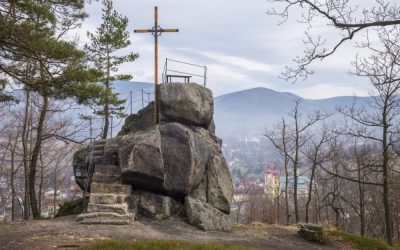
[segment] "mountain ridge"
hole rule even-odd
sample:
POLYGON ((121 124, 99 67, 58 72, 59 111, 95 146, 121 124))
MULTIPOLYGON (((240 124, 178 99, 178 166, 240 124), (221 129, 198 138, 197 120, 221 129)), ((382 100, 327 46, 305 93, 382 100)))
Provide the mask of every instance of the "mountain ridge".
MULTIPOLYGON (((318 99, 307 99, 290 92, 281 92, 273 89, 262 87, 257 87, 248 89, 237 91, 214 97, 214 115, 217 132, 217 134, 224 139, 229 136, 238 136, 242 137, 253 136, 262 136, 267 128, 271 128, 276 123, 281 120, 282 116, 287 117, 289 112, 294 106, 297 99, 301 98, 300 111, 304 114, 311 112, 317 109, 331 113, 336 113, 336 106, 352 106, 355 97, 357 100, 357 105, 364 105, 373 98, 371 97, 340 96, 318 99)), ((118 81, 113 83, 113 86, 122 98, 129 98, 130 92, 133 91, 134 110, 135 112, 141 108, 141 95, 140 90, 144 89, 146 93, 145 97, 145 106, 153 97, 153 83, 132 81, 124 82, 118 81)))
POLYGON ((270 128, 283 117, 287 117, 289 113, 294 106, 296 100, 300 98, 302 100, 299 107, 300 112, 304 114, 317 110, 324 111, 330 113, 335 113, 338 106, 351 106, 356 98, 358 106, 364 105, 374 97, 339 96, 321 99, 309 99, 303 98, 295 94, 288 92, 280 92, 272 89, 260 87, 244 90, 234 92, 219 96, 215 98, 215 121, 218 133, 223 137, 231 135, 240 135, 244 136, 249 135, 263 134, 266 128, 270 128))

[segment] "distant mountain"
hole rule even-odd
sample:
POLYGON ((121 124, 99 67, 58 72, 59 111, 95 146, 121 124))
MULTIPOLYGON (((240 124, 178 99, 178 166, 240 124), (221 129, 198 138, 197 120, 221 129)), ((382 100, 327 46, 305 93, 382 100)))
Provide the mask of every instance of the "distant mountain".
MULTIPOLYGON (((233 174, 244 170, 248 173, 258 175, 262 174, 268 163, 279 161, 281 158, 269 141, 264 136, 266 129, 272 129, 274 124, 280 121, 282 116, 287 116, 290 111, 294 106, 296 100, 301 97, 291 93, 275 91, 267 88, 255 88, 222 95, 215 98, 214 107, 214 118, 216 126, 216 135, 223 139, 223 151, 229 167, 233 174)), ((308 113, 318 109, 331 113, 336 112, 336 107, 341 106, 351 106, 355 100, 351 95, 317 100, 303 99, 300 107, 300 111, 305 118, 308 113)), ((142 107, 141 96, 141 88, 147 93, 153 93, 153 84, 141 82, 115 82, 113 85, 116 91, 120 93, 121 97, 127 99, 127 111, 130 111, 130 93, 132 90, 133 102, 133 112, 137 112, 142 107)), ((357 105, 364 105, 373 99, 370 97, 361 97, 357 99, 357 105)), ((114 130, 119 132, 119 127, 123 124, 124 120, 120 120, 114 130)), ((337 120, 344 119, 340 116, 336 115, 329 118, 333 120, 337 120)), ((147 106, 147 98, 143 104, 147 106)))
MULTIPOLYGON (((287 116, 294 106, 296 100, 301 97, 291 93, 275 91, 267 88, 254 88, 223 95, 215 98, 215 112, 214 116, 218 135, 224 137, 232 135, 239 136, 258 135, 262 135, 267 127, 270 128, 281 119, 282 116, 287 116)), ((332 98, 316 100, 304 99, 300 106, 300 110, 304 115, 317 109, 331 113, 335 113, 338 106, 351 106, 354 101, 354 96, 342 96, 332 98)), ((372 98, 370 97, 357 97, 357 105, 364 105, 372 98)))
MULTIPOLYGON (((280 121, 282 116, 286 116, 290 112, 299 96, 288 92, 279 92, 271 89, 259 87, 231 93, 216 97, 214 106, 215 106, 214 117, 218 135, 224 139, 231 136, 238 137, 258 137, 264 134, 266 128, 271 128, 276 123, 280 121)), ((129 110, 130 92, 132 92, 133 100, 133 112, 137 112, 142 107, 141 98, 141 89, 144 89, 144 105, 147 105, 148 101, 153 99, 153 83, 129 81, 115 81, 113 84, 114 89, 119 93, 121 97, 127 100, 127 110, 129 110)), ((307 99, 303 99, 300 108, 301 113, 306 114, 318 109, 331 113, 336 112, 336 107, 341 106, 351 106, 354 101, 354 96, 341 96, 337 97, 317 100, 307 99)), ((364 105, 371 100, 371 97, 357 97, 357 105, 364 105)))
POLYGON ((127 95, 131 92, 129 91, 138 91, 142 89, 143 89, 147 92, 149 92, 153 93, 154 91, 154 87, 153 83, 144 82, 130 81, 114 81, 112 84, 114 89, 122 96, 127 95))

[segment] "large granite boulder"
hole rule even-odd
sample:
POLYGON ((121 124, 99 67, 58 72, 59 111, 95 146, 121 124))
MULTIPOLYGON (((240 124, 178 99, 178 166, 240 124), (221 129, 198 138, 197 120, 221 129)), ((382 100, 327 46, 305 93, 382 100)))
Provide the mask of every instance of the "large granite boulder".
POLYGON ((227 165, 225 160, 221 154, 215 154, 209 163, 207 167, 207 181, 208 179, 207 188, 207 202, 214 207, 226 213, 230 213, 231 204, 233 195, 233 186, 231 176, 227 165))
POLYGON ((213 114, 213 99, 212 92, 208 89, 194 83, 188 84, 168 83, 170 84, 160 84, 158 90, 159 100, 160 120, 163 122, 177 122, 188 125, 193 125, 207 128, 211 126, 213 114))
POLYGON ((167 218, 171 216, 176 216, 182 214, 184 207, 183 205, 176 201, 171 197, 152 193, 150 192, 141 192, 138 194, 140 198, 139 201, 139 213, 147 217, 159 219, 163 219, 167 218))
POLYGON ((150 102, 150 104, 136 114, 129 115, 126 119, 125 122, 117 136, 121 136, 149 129, 153 127, 154 119, 153 114, 154 106, 154 102, 150 102))
MULTIPOLYGON (((153 103, 137 113, 128 117, 121 131, 116 138, 109 139, 101 143, 103 155, 98 161, 106 165, 111 165, 120 169, 121 183, 132 185, 134 192, 128 204, 133 212, 138 210, 140 215, 160 219, 178 214, 185 215, 190 223, 204 230, 230 230, 231 224, 229 216, 233 190, 231 176, 221 150, 222 141, 214 134, 215 129, 213 121, 213 100, 211 91, 201 86, 194 84, 161 84, 159 90, 160 124, 153 126, 153 103)), ((78 164, 82 165, 87 164, 89 151, 86 145, 74 156, 74 165, 78 164)))
POLYGON ((200 182, 204 174, 206 164, 209 160, 214 152, 212 146, 209 142, 189 128, 178 123, 167 123, 159 126, 161 137, 161 144, 165 170, 165 180, 164 184, 165 190, 174 195, 188 195, 200 182))
POLYGON ((120 162, 122 183, 132 184, 135 188, 152 191, 161 192, 163 188, 164 178, 164 167, 161 149, 161 137, 158 129, 154 129, 142 132, 126 136, 120 139, 118 151, 120 162))
POLYGON ((203 202, 200 200, 187 196, 185 199, 185 204, 186 212, 189 223, 202 229, 206 231, 230 231, 232 227, 232 222, 228 214, 224 213, 212 206, 207 203, 203 202))

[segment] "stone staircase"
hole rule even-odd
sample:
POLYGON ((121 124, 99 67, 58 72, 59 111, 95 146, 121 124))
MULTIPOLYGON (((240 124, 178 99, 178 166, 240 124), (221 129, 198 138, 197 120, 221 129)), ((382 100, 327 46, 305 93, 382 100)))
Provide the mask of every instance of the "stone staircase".
POLYGON ((131 185, 122 185, 120 182, 120 168, 116 165, 109 165, 104 163, 104 151, 105 141, 99 141, 95 143, 94 156, 95 168, 90 190, 90 195, 88 207, 87 209, 88 213, 79 215, 77 219, 81 224, 103 224, 124 225, 129 223, 134 220, 134 215, 128 211, 128 201, 131 195, 132 191, 131 185))

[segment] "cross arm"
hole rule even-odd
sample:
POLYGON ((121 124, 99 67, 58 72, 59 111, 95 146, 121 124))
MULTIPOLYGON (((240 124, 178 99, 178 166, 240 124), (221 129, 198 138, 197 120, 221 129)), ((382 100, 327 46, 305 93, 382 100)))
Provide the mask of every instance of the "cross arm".
POLYGON ((163 32, 179 32, 179 29, 161 29, 158 31, 163 32))
POLYGON ((133 33, 153 33, 157 31, 158 32, 162 32, 160 33, 167 32, 179 32, 179 29, 156 29, 158 30, 152 29, 138 29, 133 31, 135 32, 133 33))
POLYGON ((151 33, 155 31, 152 29, 137 29, 139 30, 134 30, 134 33, 151 33))

